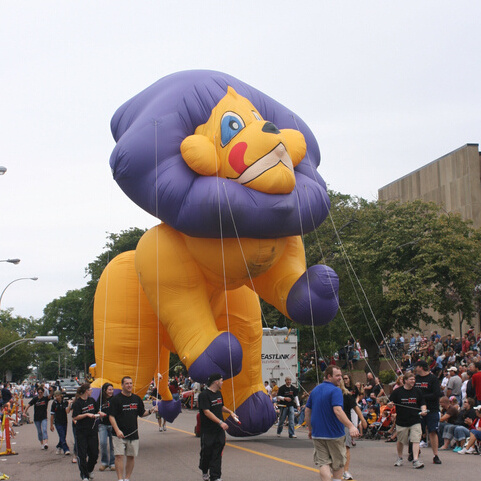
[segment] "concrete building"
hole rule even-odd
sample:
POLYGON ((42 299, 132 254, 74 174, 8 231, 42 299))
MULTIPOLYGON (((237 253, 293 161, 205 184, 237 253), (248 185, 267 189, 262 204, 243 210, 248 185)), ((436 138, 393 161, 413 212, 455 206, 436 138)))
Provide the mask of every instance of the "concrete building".
MULTIPOLYGON (((450 153, 379 189, 378 194, 379 201, 391 201, 398 200, 402 202, 412 201, 418 199, 435 202, 443 206, 446 211, 460 213, 464 219, 472 219, 475 228, 481 228, 481 157, 478 144, 468 144, 450 153)), ((455 335, 459 335, 459 324, 453 318, 453 326, 455 335)), ((479 318, 474 320, 476 330, 481 330, 481 324, 479 318)), ((439 329, 435 326, 422 326, 424 331, 435 329, 439 329)))

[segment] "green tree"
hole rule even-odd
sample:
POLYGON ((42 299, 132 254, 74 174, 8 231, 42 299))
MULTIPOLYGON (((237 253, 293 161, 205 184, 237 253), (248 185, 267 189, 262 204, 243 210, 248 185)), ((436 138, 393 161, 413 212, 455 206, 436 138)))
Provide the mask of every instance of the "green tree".
MULTIPOLYGON (((340 277, 340 311, 333 323, 340 325, 339 331, 360 339, 363 346, 368 350, 370 363, 378 371, 378 344, 382 339, 381 330, 385 336, 395 332, 403 332, 419 327, 420 321, 436 323, 443 327, 452 328, 452 316, 459 314, 463 320, 471 320, 476 311, 476 294, 474 288, 479 282, 481 261, 481 233, 473 229, 471 222, 463 220, 458 214, 448 214, 438 205, 421 201, 383 204, 331 193, 331 214, 333 222, 326 220, 317 230, 305 238, 308 265, 323 262, 334 268, 340 277), (440 317, 435 320, 432 311, 439 313, 440 317)), ((321 335, 327 328, 316 328, 321 335)))

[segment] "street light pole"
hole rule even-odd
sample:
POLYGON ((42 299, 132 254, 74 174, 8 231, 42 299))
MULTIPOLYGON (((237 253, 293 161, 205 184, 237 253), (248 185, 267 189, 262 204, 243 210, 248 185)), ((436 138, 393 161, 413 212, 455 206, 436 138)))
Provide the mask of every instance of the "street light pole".
POLYGON ((24 342, 28 342, 32 341, 33 342, 46 343, 50 342, 51 343, 58 343, 58 336, 37 336, 33 338, 27 338, 19 339, 1 348, 0 349, 0 357, 8 353, 8 352, 19 344, 24 342))
POLYGON ((12 284, 18 281, 23 280, 28 280, 37 281, 38 279, 38 277, 21 277, 23 278, 19 278, 12 281, 8 284, 5 287, 0 295, 0 308, 1 306, 1 302, 4 294, 8 287, 12 284))

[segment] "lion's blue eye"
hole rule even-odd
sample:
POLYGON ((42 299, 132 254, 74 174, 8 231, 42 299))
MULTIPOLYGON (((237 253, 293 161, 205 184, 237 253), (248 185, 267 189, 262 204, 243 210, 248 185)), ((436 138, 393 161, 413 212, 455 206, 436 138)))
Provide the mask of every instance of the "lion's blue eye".
POLYGON ((221 143, 222 147, 226 146, 245 126, 243 119, 237 114, 233 112, 226 112, 223 116, 221 122, 221 143))

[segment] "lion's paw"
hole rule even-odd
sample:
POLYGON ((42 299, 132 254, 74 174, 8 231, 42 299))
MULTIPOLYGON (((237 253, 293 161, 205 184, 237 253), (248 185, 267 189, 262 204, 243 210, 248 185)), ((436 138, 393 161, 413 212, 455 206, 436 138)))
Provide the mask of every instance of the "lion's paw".
POLYGON ((229 333, 223 332, 211 342, 211 343, 204 351, 192 364, 189 369, 189 374, 196 382, 205 383, 210 375, 214 373, 219 373, 226 379, 233 377, 241 372, 242 366, 242 348, 236 337, 229 333))
POLYGON ((226 422, 229 426, 228 433, 233 436, 238 437, 242 437, 259 435, 268 431, 272 426, 276 419, 276 414, 270 397, 263 392, 260 391, 253 394, 236 409, 236 413, 239 419, 241 424, 237 424, 231 417, 227 418, 226 422))
MULTIPOLYGON (((180 400, 174 400, 166 401, 162 400, 157 403, 159 416, 163 418, 170 423, 172 423, 182 411, 182 406, 180 400)), ((154 400, 154 405, 156 403, 154 400)))
POLYGON ((339 303, 338 298, 339 280, 337 274, 330 267, 323 265, 314 265, 309 268, 296 282, 291 289, 288 296, 286 305, 289 316, 295 322, 306 325, 323 325, 329 323, 335 316, 337 312, 339 303))

